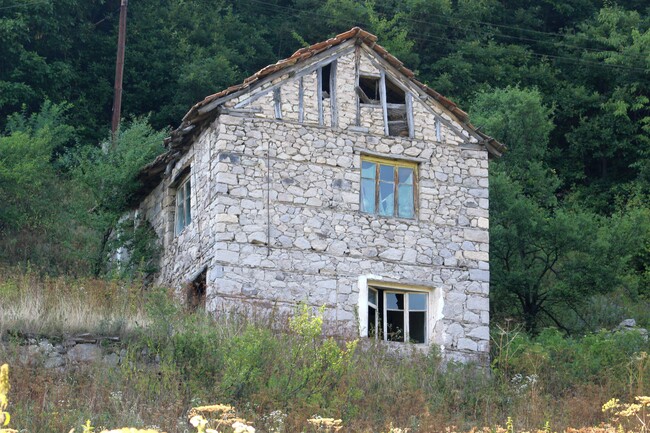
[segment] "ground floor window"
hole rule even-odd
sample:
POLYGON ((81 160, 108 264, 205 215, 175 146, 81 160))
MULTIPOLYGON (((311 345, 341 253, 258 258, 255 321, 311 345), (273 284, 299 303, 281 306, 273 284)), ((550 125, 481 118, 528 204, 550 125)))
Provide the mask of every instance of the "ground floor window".
POLYGON ((368 286, 368 309, 367 313, 368 337, 388 341, 427 343, 427 336, 428 292, 412 291, 368 286))

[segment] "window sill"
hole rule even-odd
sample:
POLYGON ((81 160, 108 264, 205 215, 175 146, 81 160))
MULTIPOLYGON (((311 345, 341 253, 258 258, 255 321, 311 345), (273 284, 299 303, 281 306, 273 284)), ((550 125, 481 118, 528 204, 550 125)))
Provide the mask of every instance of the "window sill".
POLYGON ((376 219, 380 219, 390 221, 413 222, 418 222, 419 220, 417 217, 417 215, 412 218, 401 217, 395 216, 386 216, 374 213, 370 213, 361 211, 358 211, 359 214, 368 217, 372 217, 376 219))

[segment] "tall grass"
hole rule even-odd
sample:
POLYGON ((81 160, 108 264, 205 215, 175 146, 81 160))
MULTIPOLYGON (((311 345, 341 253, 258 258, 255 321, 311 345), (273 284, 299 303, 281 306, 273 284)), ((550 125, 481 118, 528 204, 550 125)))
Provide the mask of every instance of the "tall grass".
POLYGON ((165 289, 144 290, 119 281, 81 280, 42 277, 32 272, 6 272, 0 276, 0 330, 5 337, 10 330, 46 335, 81 331, 119 333, 124 354, 121 364, 112 368, 101 363, 76 366, 63 370, 45 369, 39 361, 20 364, 21 342, 10 338, 0 348, 0 362, 12 365, 11 403, 8 409, 14 420, 20 420, 20 428, 32 432, 63 432, 90 419, 97 430, 122 425, 176 432, 192 431, 187 422, 190 408, 218 402, 236 407, 236 416, 253 422, 258 432, 293 432, 324 431, 321 419, 342 420, 343 431, 364 432, 409 432, 468 431, 479 426, 504 425, 510 416, 513 430, 561 431, 569 427, 595 426, 606 419, 600 406, 614 397, 630 402, 633 395, 648 395, 650 388, 647 379, 650 368, 646 355, 650 346, 637 334, 598 333, 579 339, 567 339, 549 330, 533 341, 515 330, 495 334, 492 371, 486 371, 472 365, 443 364, 435 351, 425 354, 415 350, 409 355, 390 352, 385 346, 365 339, 356 346, 320 338, 320 322, 305 310, 296 312, 298 319, 285 324, 225 315, 216 317, 186 311, 165 289))
POLYGON ((141 289, 134 285, 118 280, 105 280, 85 278, 48 277, 31 270, 21 271, 5 267, 0 269, 0 336, 9 331, 19 331, 25 334, 45 335, 68 334, 83 332, 120 335, 130 332, 148 323, 141 289))

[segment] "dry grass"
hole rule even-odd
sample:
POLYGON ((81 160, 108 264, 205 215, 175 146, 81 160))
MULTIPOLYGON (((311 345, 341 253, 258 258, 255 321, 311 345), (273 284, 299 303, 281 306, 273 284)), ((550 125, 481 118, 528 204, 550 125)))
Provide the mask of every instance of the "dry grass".
POLYGON ((33 271, 21 272, 6 267, 0 269, 0 336, 9 331, 19 331, 26 334, 51 335, 84 332, 118 335, 130 332, 139 326, 146 325, 149 321, 143 307, 141 290, 137 286, 120 281, 108 281, 84 278, 80 279, 42 276, 33 271))

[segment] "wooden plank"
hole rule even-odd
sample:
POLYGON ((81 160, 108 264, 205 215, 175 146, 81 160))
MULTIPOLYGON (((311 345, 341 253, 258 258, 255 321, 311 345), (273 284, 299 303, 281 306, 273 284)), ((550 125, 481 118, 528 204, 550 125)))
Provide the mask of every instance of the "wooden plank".
POLYGON ((385 71, 382 69, 380 73, 380 97, 382 108, 383 113, 384 131, 386 136, 390 135, 389 134, 388 115, 387 101, 386 90, 386 84, 385 71))
MULTIPOLYGON (((360 47, 355 45, 355 87, 360 89, 359 86, 359 80, 360 58, 360 47)), ((361 126, 360 109, 360 98, 356 98, 356 111, 355 126, 361 126)))
POLYGON ((219 107, 218 112, 220 114, 251 114, 260 113, 264 110, 260 107, 245 108, 237 109, 232 109, 221 107, 219 107))
POLYGON ((359 98, 358 97, 357 106, 359 110, 359 105, 359 101, 365 104, 372 104, 372 101, 359 86, 355 86, 355 91, 359 98))
POLYGON ((441 142, 442 142, 441 131, 441 125, 440 118, 436 117, 435 122, 436 141, 441 142))
POLYGON ((324 125, 323 102, 322 97, 322 67, 317 70, 317 95, 318 113, 319 125, 322 126, 324 125))
POLYGON ((281 89, 282 88, 278 87, 273 90, 273 98, 274 104, 275 118, 278 119, 282 119, 281 97, 281 89))
POLYGON ((410 138, 414 138, 414 123, 413 108, 412 95, 410 92, 406 92, 406 111, 408 127, 408 133, 410 138))
POLYGON ((299 108, 298 119, 299 123, 303 123, 304 119, 304 90, 303 77, 299 77, 299 108))
POLYGON ((337 96, 336 82, 337 72, 337 60, 333 60, 331 64, 330 71, 330 95, 331 127, 334 128, 338 127, 338 121, 337 100, 336 96, 337 96))

